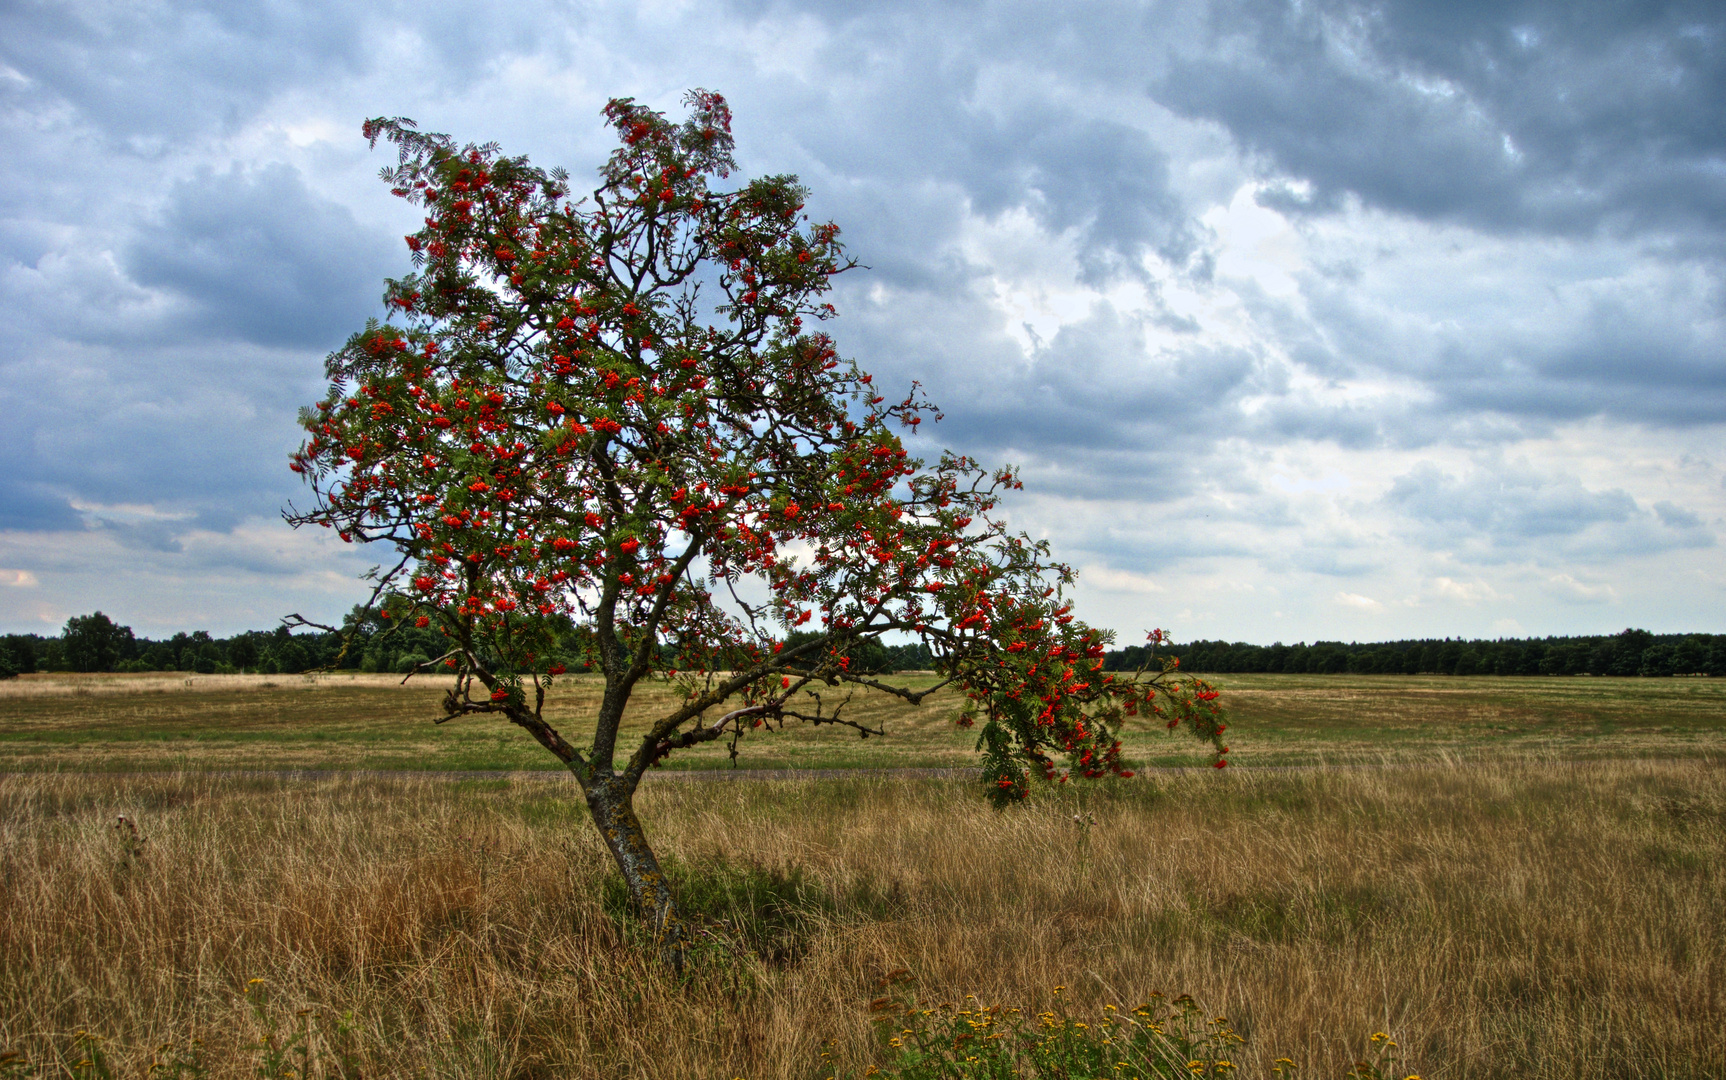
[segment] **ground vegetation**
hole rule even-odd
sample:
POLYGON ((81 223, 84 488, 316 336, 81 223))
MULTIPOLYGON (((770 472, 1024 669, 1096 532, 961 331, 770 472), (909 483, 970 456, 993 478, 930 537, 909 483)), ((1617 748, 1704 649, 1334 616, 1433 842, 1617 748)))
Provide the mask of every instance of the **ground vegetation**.
POLYGON ((1263 1077, 1284 1057, 1310 1077, 1343 1077, 1390 1032, 1410 1073, 1470 1080, 1721 1076, 1726 1073, 1722 867, 1726 865, 1726 776, 1713 762, 1543 761, 1295 771, 1212 770, 1039 790, 1009 815, 991 810, 965 781, 872 776, 818 781, 647 784, 641 810, 663 825, 663 863, 685 896, 699 961, 679 977, 642 954, 625 890, 581 803, 545 781, 353 776, 316 780, 181 773, 121 778, 61 773, 0 777, 0 1051, 19 1054, 17 1075, 70 1075, 80 1030, 99 1040, 116 1075, 137 1075, 200 1042, 210 1076, 258 1076, 261 1048, 307 1049, 311 1076, 672 1077, 815 1078, 887 1069, 913 1077, 877 1022, 897 995, 935 1013, 893 1028, 938 1033, 957 1010, 1008 1007, 1089 1024, 1186 993, 1237 1034, 1232 1074, 1263 1077))

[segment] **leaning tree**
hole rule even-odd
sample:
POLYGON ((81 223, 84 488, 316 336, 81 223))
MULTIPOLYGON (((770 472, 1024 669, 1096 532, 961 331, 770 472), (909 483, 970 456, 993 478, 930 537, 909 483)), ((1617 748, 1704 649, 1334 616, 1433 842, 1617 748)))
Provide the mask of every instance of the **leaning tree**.
POLYGON ((310 484, 314 504, 287 520, 335 529, 345 541, 388 543, 397 554, 377 571, 369 607, 396 624, 434 630, 447 648, 429 665, 451 676, 444 717, 490 716, 522 727, 572 772, 640 911, 666 954, 679 957, 685 929, 631 802, 643 775, 676 750, 707 743, 798 720, 884 734, 847 714, 854 694, 888 694, 917 704, 941 687, 964 703, 957 723, 977 726, 988 791, 1001 802, 1025 797, 1031 780, 1124 775, 1117 732, 1134 715, 1185 726, 1224 753, 1214 691, 1167 666, 1120 677, 1101 670, 1108 635, 1075 620, 1063 595, 1072 573, 994 515, 999 495, 1020 485, 1015 473, 945 452, 932 464, 908 453, 899 435, 938 415, 915 387, 892 398, 815 327, 836 313, 823 299, 834 275, 852 267, 832 223, 812 224, 803 213, 806 191, 789 175, 720 187, 733 168, 729 110, 719 94, 692 92, 682 124, 623 98, 604 110, 621 141, 587 199, 571 200, 567 174, 418 130, 408 119, 372 119, 363 134, 398 145, 399 164, 382 172, 394 195, 425 207, 424 228, 406 238, 415 271, 386 285, 387 319, 370 323, 328 358, 329 394, 301 415, 308 437, 290 463, 310 484), (577 745, 544 719, 572 626, 585 662, 602 673, 604 688, 590 738, 577 745), (935 688, 868 671, 851 659, 883 635, 923 640, 937 661, 935 688), (647 681, 671 684, 673 707, 628 737, 619 726, 633 693, 647 681))

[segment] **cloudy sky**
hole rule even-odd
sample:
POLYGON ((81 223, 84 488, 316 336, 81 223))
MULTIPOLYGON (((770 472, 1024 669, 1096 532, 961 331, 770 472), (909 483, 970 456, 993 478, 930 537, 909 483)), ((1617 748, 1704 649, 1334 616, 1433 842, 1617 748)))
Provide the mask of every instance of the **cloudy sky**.
POLYGON ((1710 3, 1217 0, 1213 2, 885 4, 516 2, 509 4, 5 0, 0 28, 0 630, 55 633, 68 616, 99 608, 144 634, 271 627, 287 611, 334 617, 362 595, 354 577, 375 558, 284 527, 296 409, 321 393, 322 357, 379 308, 382 276, 404 271, 410 208, 389 196, 358 129, 366 116, 393 115, 589 177, 610 148, 598 111, 609 96, 632 96, 676 115, 685 88, 712 87, 731 99, 744 172, 797 172, 867 267, 842 279, 836 337, 889 387, 920 378, 949 419, 918 438, 1023 467, 1027 484, 1011 515, 1081 570, 1081 614, 1136 641, 1145 629, 1253 641, 1726 629, 1726 8, 1710 3))

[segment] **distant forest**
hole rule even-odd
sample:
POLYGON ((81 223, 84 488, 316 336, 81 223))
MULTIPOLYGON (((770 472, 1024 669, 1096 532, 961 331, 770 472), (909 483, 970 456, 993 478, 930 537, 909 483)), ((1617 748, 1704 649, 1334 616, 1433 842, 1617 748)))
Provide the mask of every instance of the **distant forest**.
MULTIPOLYGON (((1678 676, 1726 676, 1726 635, 1660 635, 1629 628, 1617 635, 1484 640, 1428 639, 1378 643, 1330 642, 1260 645, 1205 640, 1163 646, 1162 655, 1179 657, 1181 671, 1197 674, 1224 673, 1513 675, 1678 676)), ((220 639, 202 631, 156 640, 140 637, 100 612, 71 618, 59 637, 14 634, 0 637, 0 679, 34 671, 93 672, 295 673, 323 669, 403 673, 441 656, 447 644, 435 630, 399 624, 354 612, 344 625, 358 630, 346 655, 341 652, 343 634, 321 632, 251 631, 220 639)), ((934 660, 926 646, 867 643, 854 651, 852 671, 879 672, 931 669, 934 660)), ((581 630, 572 624, 563 627, 564 649, 553 659, 573 671, 586 670, 581 630)), ((1144 646, 1131 646, 1106 653, 1105 671, 1136 670, 1147 660, 1144 646)))
MULTIPOLYGON (((1423 639, 1378 643, 1330 642, 1260 645, 1203 640, 1164 646, 1161 653, 1179 657, 1181 671, 1197 674, 1226 673, 1515 675, 1576 675, 1662 677, 1696 675, 1726 676, 1726 635, 1656 635, 1644 630, 1628 629, 1616 635, 1513 639, 1423 639)), ((1108 652, 1105 670, 1135 670, 1145 662, 1145 648, 1136 646, 1108 652)))
MULTIPOLYGON (((342 650, 344 633, 291 631, 286 627, 216 638, 207 632, 179 633, 161 640, 138 637, 130 627, 118 625, 102 612, 71 618, 58 638, 19 633, 0 637, 0 679, 33 672, 160 672, 289 674, 326 669, 404 674, 443 655, 449 642, 435 629, 393 624, 374 613, 363 615, 357 609, 344 620, 344 629, 357 631, 345 655, 342 650)), ((924 644, 884 645, 871 641, 854 650, 851 671, 868 672, 930 669, 934 660, 924 644)), ((588 670, 583 630, 566 621, 554 627, 562 646, 549 660, 576 672, 588 670)), ((667 661, 674 662, 674 650, 667 649, 667 661)), ((812 635, 793 634, 792 642, 812 635)))

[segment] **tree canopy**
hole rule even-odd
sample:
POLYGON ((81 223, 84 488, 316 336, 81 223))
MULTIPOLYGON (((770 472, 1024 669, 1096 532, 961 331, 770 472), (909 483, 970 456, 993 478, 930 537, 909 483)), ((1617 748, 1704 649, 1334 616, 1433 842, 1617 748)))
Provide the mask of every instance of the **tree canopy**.
POLYGON ((68 620, 61 638, 65 659, 71 670, 79 672, 97 672, 111 670, 131 649, 134 634, 129 627, 118 626, 100 610, 86 616, 74 616, 68 620))

